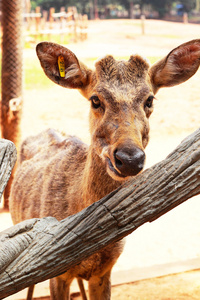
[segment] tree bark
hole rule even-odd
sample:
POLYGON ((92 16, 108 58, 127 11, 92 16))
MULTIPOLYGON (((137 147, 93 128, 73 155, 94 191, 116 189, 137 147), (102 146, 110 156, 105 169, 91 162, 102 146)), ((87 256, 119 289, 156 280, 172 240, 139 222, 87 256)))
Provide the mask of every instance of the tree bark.
POLYGON ((186 139, 165 159, 132 179, 123 186, 77 214, 69 217, 59 222, 54 218, 50 217, 42 219, 33 219, 25 221, 3 232, 0 236, 0 268, 1 272, 0 277, 0 297, 1 299, 35 283, 54 277, 65 272, 71 267, 80 263, 80 262, 107 245, 116 241, 129 234, 146 222, 151 222, 180 204, 192 197, 200 193, 200 128, 186 139))
POLYGON ((2 139, 0 139, 0 201, 5 188, 9 179, 13 168, 17 159, 17 153, 15 145, 10 141, 2 139))
MULTIPOLYGON (((2 138, 10 140, 18 147, 20 139, 20 127, 22 104, 22 0, 2 0, 2 24, 3 28, 2 49, 2 71, 1 73, 2 77, 1 82, 2 80, 1 99, 2 97, 1 106, 1 130, 2 138)), ((8 198, 9 198, 10 188, 13 176, 12 174, 4 192, 4 207, 7 208, 9 207, 8 198)))

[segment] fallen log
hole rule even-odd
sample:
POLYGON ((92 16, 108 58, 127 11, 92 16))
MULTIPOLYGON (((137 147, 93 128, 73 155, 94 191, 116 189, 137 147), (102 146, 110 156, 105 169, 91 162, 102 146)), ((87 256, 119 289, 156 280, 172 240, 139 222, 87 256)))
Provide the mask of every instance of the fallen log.
POLYGON ((69 217, 59 222, 54 218, 50 217, 41 219, 31 219, 14 226, 0 234, 0 299, 4 298, 26 287, 39 282, 59 275, 66 271, 71 267, 77 264, 105 246, 122 238, 129 234, 146 222, 151 222, 180 204, 192 197, 200 193, 200 128, 198 130, 185 139, 166 159, 148 169, 102 199, 75 215, 69 217))

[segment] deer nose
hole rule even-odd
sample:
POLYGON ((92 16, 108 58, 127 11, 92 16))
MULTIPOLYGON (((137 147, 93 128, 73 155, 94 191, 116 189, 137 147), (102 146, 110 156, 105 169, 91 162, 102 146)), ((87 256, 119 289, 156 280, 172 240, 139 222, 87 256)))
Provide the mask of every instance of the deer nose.
POLYGON ((133 176, 137 174, 143 169, 145 160, 145 154, 143 150, 136 146, 128 147, 117 148, 114 152, 114 157, 115 165, 118 171, 124 176, 133 176))

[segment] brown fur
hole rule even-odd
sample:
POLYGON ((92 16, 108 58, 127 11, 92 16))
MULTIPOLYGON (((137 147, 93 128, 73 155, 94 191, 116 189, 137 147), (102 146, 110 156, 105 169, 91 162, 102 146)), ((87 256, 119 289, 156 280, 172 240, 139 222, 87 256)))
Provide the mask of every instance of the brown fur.
MULTIPOLYGON (((121 185, 125 180, 141 171, 144 164, 144 150, 149 140, 149 124, 148 120, 153 110, 152 101, 155 93, 162 86, 171 86, 186 80, 196 72, 200 56, 200 40, 195 40, 180 46, 174 50, 165 58, 150 68, 148 64, 144 59, 137 55, 130 57, 129 61, 117 61, 111 56, 107 56, 96 63, 96 70, 92 71, 82 64, 71 51, 61 46, 50 43, 42 43, 37 46, 37 53, 45 73, 53 81, 65 87, 76 88, 91 102, 90 119, 91 144, 89 147, 75 137, 65 136, 53 130, 48 130, 35 137, 30 137, 22 144, 19 167, 13 185, 10 200, 10 209, 14 224, 28 218, 38 217, 53 216, 60 220, 74 214, 98 200, 121 185), (61 54, 65 57, 65 78, 60 77, 56 58, 61 54)), ((91 300, 110 300, 110 276, 111 270, 123 249, 123 240, 107 247, 71 269, 64 274, 50 281, 51 293, 51 300, 69 299, 69 286, 74 277, 89 280, 89 292, 91 300)))

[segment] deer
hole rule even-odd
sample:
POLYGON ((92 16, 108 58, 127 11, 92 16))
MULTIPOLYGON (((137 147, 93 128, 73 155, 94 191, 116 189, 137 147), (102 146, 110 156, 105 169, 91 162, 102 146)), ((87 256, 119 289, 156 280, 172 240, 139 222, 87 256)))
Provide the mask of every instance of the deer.
MULTIPOLYGON (((61 220, 82 210, 111 192, 142 171, 145 164, 145 149, 149 140, 149 118, 153 111, 153 104, 156 94, 160 88, 174 86, 184 82, 194 75, 198 69, 200 62, 200 38, 182 44, 174 49, 165 57, 159 60, 151 66, 146 59, 139 55, 131 55, 128 60, 117 60, 109 54, 96 62, 94 71, 79 61, 75 54, 63 46, 50 42, 42 42, 37 45, 36 50, 41 66, 48 78, 62 87, 76 89, 88 100, 90 106, 89 119, 89 126, 91 137, 91 142, 89 146, 82 142, 79 138, 61 133, 53 129, 48 129, 35 136, 28 137, 21 146, 18 166, 12 186, 10 197, 10 211, 14 224, 26 219, 51 216, 61 220)), ((109 245, 60 276, 50 279, 50 292, 52 300, 70 300, 70 285, 73 279, 77 279, 81 287, 82 280, 88 280, 88 292, 90 300, 109 300, 111 296, 111 283, 110 278, 112 269, 123 250, 125 241, 121 240, 109 245)), ((87 299, 85 292, 81 289, 82 298, 87 299)))

